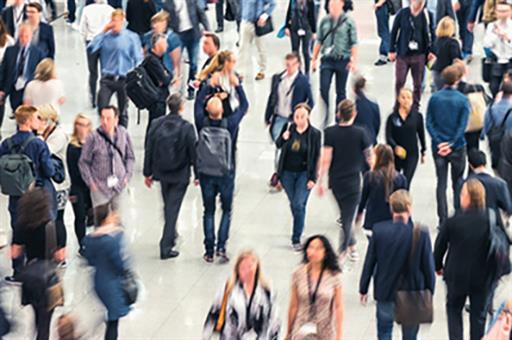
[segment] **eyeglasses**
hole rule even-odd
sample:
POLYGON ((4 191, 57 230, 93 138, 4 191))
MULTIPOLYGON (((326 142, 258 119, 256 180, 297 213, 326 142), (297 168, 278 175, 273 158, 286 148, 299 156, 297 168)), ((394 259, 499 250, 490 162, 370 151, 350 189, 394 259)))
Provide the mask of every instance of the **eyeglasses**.
POLYGON ((92 124, 88 123, 78 123, 78 122, 74 125, 82 127, 88 127, 92 124))

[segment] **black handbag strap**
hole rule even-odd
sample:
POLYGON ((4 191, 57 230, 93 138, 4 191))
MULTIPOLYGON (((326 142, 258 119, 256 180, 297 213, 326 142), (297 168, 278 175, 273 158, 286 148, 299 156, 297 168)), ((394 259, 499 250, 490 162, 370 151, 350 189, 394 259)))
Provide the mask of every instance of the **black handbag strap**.
POLYGON ((347 21, 348 17, 347 15, 344 15, 342 19, 337 21, 336 25, 332 26, 331 28, 326 34, 320 41, 320 45, 324 45, 323 44, 329 35, 330 35, 334 32, 340 27, 347 21))
POLYGON ((114 147, 114 148, 119 154, 124 161, 124 156, 122 151, 99 127, 97 130, 96 130, 101 137, 109 144, 114 147))

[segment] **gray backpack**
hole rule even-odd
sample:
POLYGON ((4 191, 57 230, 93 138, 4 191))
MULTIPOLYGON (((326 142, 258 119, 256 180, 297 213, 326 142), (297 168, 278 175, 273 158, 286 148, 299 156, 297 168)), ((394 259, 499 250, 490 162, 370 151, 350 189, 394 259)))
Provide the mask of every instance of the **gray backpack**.
POLYGON ((10 152, 0 157, 0 186, 3 194, 11 196, 21 196, 27 191, 28 191, 35 181, 35 171, 33 162, 24 152, 27 145, 37 137, 32 136, 27 138, 21 146, 14 146, 11 139, 6 140, 9 151, 10 152))
POLYGON ((216 127, 210 126, 208 117, 207 119, 206 117, 204 126, 200 131, 196 150, 197 152, 197 168, 199 173, 202 174, 212 176, 226 176, 233 167, 232 152, 232 142, 231 135, 227 127, 227 120, 223 119, 220 127, 216 127))

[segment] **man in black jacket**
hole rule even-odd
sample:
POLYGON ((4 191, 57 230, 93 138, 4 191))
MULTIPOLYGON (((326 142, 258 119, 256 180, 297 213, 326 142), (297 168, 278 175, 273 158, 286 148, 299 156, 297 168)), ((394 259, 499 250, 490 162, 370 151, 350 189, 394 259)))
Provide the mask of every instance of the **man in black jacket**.
POLYGON ((24 0, 15 0, 14 4, 5 8, 2 12, 1 16, 3 20, 6 25, 8 33, 13 37, 17 37, 18 33, 18 28, 23 22, 26 18, 25 9, 26 11, 26 5, 24 0))
POLYGON ((162 260, 179 256, 179 252, 174 250, 176 238, 176 223, 184 196, 188 186, 191 174, 191 165, 195 171, 196 154, 195 145, 197 140, 194 126, 181 117, 184 110, 184 103, 180 94, 176 93, 170 96, 167 102, 170 111, 169 115, 156 119, 151 125, 146 140, 143 173, 145 177, 145 185, 150 189, 154 181, 161 181, 161 191, 164 203, 164 210, 165 222, 163 234, 160 243, 160 256, 162 260))
POLYGON ((169 87, 172 77, 167 70, 163 62, 163 57, 167 50, 167 38, 165 34, 157 34, 152 37, 152 49, 151 49, 143 62, 144 68, 153 82, 158 87, 160 94, 158 100, 149 107, 149 116, 148 120, 147 131, 149 130, 152 121, 155 119, 165 115, 166 111, 166 101, 169 94, 169 87))

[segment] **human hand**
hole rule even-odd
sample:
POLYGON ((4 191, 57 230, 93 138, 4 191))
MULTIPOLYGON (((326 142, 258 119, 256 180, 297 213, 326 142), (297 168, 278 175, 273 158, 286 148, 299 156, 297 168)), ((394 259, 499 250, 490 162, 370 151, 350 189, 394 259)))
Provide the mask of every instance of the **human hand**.
POLYGON ((360 303, 364 306, 366 306, 368 302, 368 295, 366 294, 360 294, 360 303))
POLYGON ((260 16, 257 22, 257 25, 261 27, 265 26, 267 19, 267 18, 262 15, 263 16, 260 16))
POLYGON ((105 33, 111 30, 114 26, 114 22, 113 21, 109 21, 111 22, 107 23, 103 29, 104 34, 105 33))
POLYGON ((467 30, 470 32, 473 32, 475 26, 475 22, 468 22, 467 26, 467 30))
POLYGON ((192 86, 197 89, 199 88, 201 82, 200 81, 196 79, 197 80, 192 81, 192 86))
POLYGON ((285 30, 285 34, 286 36, 290 36, 290 31, 287 27, 285 30))
POLYGON ((199 179, 195 179, 194 182, 194 184, 197 188, 200 184, 200 183, 199 179))
POLYGON ((212 87, 216 87, 220 85, 220 73, 218 72, 214 72, 216 73, 213 73, 210 79, 210 84, 212 87))
POLYGON ((150 189, 152 187, 153 181, 152 176, 147 176, 149 177, 145 177, 144 182, 146 187, 150 189))
POLYGON ((311 66, 312 72, 316 72, 318 65, 318 60, 316 59, 312 59, 311 62, 311 66))
POLYGON ((436 274, 439 276, 443 276, 444 275, 444 271, 445 270, 441 269, 437 271, 436 270, 436 274))
POLYGON ((315 185, 315 182, 311 180, 310 179, 307 183, 307 188, 308 190, 312 190, 315 185))
POLYGON ((90 187, 90 191, 93 192, 99 191, 98 190, 98 188, 96 184, 94 183, 92 183, 90 187))
POLYGON ((394 151, 395 155, 401 159, 405 159, 406 157, 407 151, 402 147, 398 145, 396 147, 395 145, 394 151))
POLYGON ((0 98, 4 98, 6 94, 4 91, 0 91, 0 98))
POLYGON ((453 10, 456 12, 460 10, 461 6, 459 1, 458 1, 454 3, 453 4, 453 10))
POLYGON ((355 224, 357 225, 360 225, 363 219, 363 213, 359 213, 359 215, 358 213, 355 220, 355 224))
POLYGON ((290 132, 291 131, 287 130, 283 133, 282 137, 286 142, 290 137, 290 132))
POLYGON ((350 61, 347 65, 346 69, 351 72, 354 73, 358 72, 357 71, 357 63, 354 61, 350 61))
POLYGON ((436 58, 435 54, 434 54, 430 52, 427 57, 427 60, 430 61, 431 61, 436 58))
POLYGON ((317 184, 317 192, 318 196, 322 197, 323 195, 324 197, 325 191, 325 187, 324 189, 323 185, 319 184, 318 186, 317 184))
POLYGON ((396 59, 396 53, 394 52, 389 52, 388 54, 388 58, 390 62, 394 62, 396 59))

